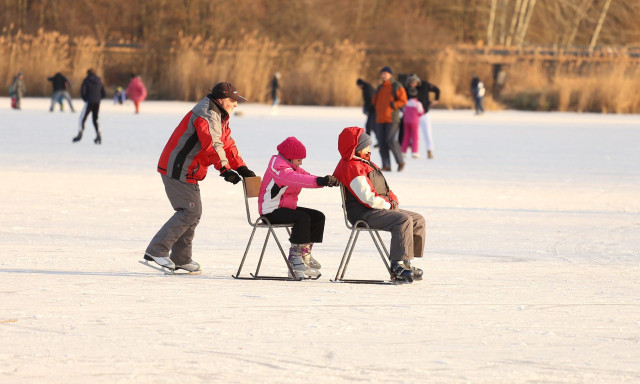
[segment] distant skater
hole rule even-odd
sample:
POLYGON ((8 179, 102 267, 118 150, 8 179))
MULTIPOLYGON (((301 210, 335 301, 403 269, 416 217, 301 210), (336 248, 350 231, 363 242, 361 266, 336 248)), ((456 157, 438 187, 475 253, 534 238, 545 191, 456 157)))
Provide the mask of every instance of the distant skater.
POLYGON ((101 134, 98 123, 98 115, 101 99, 106 96, 105 90, 101 79, 98 77, 93 69, 89 69, 87 72, 87 76, 83 81, 81 87, 81 96, 85 103, 84 107, 80 115, 80 125, 78 135, 72 139, 74 143, 80 141, 82 138, 85 127, 85 122, 90 112, 92 113, 92 119, 96 134, 94 141, 95 144, 101 144, 101 134))
POLYGON ((425 140, 428 160, 433 158, 434 144, 432 130, 431 120, 429 112, 430 107, 439 103, 440 95, 440 89, 436 86, 430 83, 425 80, 421 80, 415 73, 408 78, 408 89, 415 88, 417 91, 417 100, 421 103, 425 113, 419 118, 419 125, 425 140), (434 99, 430 101, 430 93, 434 93, 434 99))
POLYGON ((422 104, 417 98, 418 92, 416 88, 410 87, 407 91, 409 100, 408 101, 404 108, 404 115, 403 119, 404 131, 402 147, 403 156, 406 156, 408 148, 411 147, 412 151, 412 156, 415 158, 419 158, 419 123, 420 117, 424 114, 424 110, 422 104))
POLYGON ((277 114, 277 109, 280 102, 281 101, 280 96, 280 88, 281 90, 280 81, 281 75, 279 72, 275 72, 270 85, 271 89, 272 107, 272 114, 277 114))
POLYGON ((377 134, 379 141, 379 149, 382 160, 382 171, 391 171, 390 150, 398 164, 398 172, 402 171, 405 165, 398 140, 398 136, 400 121, 400 110, 407 102, 407 97, 405 89, 400 83, 393 79, 392 70, 389 66, 385 66, 380 70, 381 83, 378 87, 373 97, 372 101, 376 108, 377 134))
POLYGON ((366 133, 371 136, 372 132, 376 135, 377 140, 380 141, 380 138, 377 137, 376 130, 376 111, 375 106, 372 102, 373 97, 375 90, 371 84, 359 78, 356 83, 362 92, 363 104, 363 112, 367 117, 365 128, 366 133))
POLYGON ((53 77, 48 77, 48 81, 52 82, 53 91, 51 99, 51 103, 49 111, 53 112, 55 104, 59 103, 61 112, 64 110, 64 100, 66 100, 72 112, 75 112, 69 92, 71 85, 69 81, 65 76, 58 72, 53 77))
POLYGON ((13 79, 11 84, 9 88, 9 92, 11 99, 11 107, 14 109, 21 110, 21 100, 26 90, 23 73, 19 72, 13 79))
POLYGON ((131 72, 130 78, 130 82, 126 90, 126 96, 134 102, 135 108, 135 113, 138 114, 139 112, 140 103, 145 100, 147 94, 147 90, 140 77, 131 72))
POLYGON ((114 105, 119 104, 119 105, 123 105, 126 100, 126 96, 125 92, 121 86, 117 86, 115 90, 113 99, 114 103, 114 105))
POLYGON ((475 111, 476 115, 480 115, 480 114, 484 113, 483 103, 483 99, 485 94, 485 88, 483 83, 477 76, 473 76, 471 83, 471 92, 474 99, 475 107, 475 111))

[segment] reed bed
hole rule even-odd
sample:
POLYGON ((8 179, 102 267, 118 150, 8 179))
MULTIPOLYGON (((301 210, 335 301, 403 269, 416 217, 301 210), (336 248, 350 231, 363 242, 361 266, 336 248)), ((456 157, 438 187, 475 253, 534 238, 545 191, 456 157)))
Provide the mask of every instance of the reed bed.
MULTIPOLYGON (((276 71, 281 72, 282 100, 284 104, 307 105, 348 106, 362 105, 361 92, 355 85, 356 78, 362 77, 377 85, 377 70, 370 63, 383 60, 367 54, 366 46, 345 40, 329 45, 318 42, 301 47, 285 47, 254 32, 245 32, 236 40, 211 40, 198 36, 179 35, 170 46, 117 48, 108 47, 90 37, 68 37, 55 32, 38 31, 36 35, 26 35, 9 27, 3 29, 0 38, 0 85, 4 85, 0 93, 5 95, 12 78, 19 71, 24 72, 28 96, 49 96, 52 88, 46 78, 60 71, 72 81, 72 95, 78 96, 80 84, 88 68, 93 68, 102 77, 109 92, 126 81, 130 72, 141 74, 147 86, 151 98, 175 100, 198 100, 218 81, 232 81, 251 102, 270 103, 270 81, 276 71)), ((393 65, 398 72, 428 74, 428 80, 441 88, 440 108, 470 108, 472 104, 469 86, 472 76, 477 75, 484 81, 487 91, 485 106, 488 110, 506 108, 548 111, 568 111, 614 113, 640 113, 640 61, 631 59, 595 60, 558 57, 551 62, 542 58, 517 58, 505 67, 507 79, 501 92, 494 92, 492 68, 484 56, 464 54, 452 47, 441 50, 424 60, 415 57, 403 61, 403 57, 384 58, 384 65, 393 65)))

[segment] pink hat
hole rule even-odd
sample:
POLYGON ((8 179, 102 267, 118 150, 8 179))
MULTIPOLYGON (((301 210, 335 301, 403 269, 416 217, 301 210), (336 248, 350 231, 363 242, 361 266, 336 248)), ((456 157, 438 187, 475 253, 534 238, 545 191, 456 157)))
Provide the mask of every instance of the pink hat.
POLYGON ((298 159, 302 159, 306 158, 306 148, 297 138, 293 137, 289 137, 278 145, 277 148, 278 152, 288 160, 298 159))

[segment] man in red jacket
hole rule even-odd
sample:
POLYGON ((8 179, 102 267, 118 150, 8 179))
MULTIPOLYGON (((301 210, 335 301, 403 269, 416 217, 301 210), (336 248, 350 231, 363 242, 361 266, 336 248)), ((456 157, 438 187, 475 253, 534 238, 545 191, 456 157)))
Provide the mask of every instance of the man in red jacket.
POLYGON ((169 139, 159 159, 158 167, 167 195, 175 213, 158 232, 151 241, 145 252, 144 258, 170 270, 183 269, 192 274, 201 274, 201 266, 192 259, 192 243, 195 229, 201 217, 202 207, 198 182, 206 177, 208 167, 212 165, 226 181, 236 184, 244 177, 252 177, 256 174, 248 169, 241 157, 233 140, 230 135, 229 118, 239 103, 246 101, 231 83, 221 82, 188 113, 184 117, 169 139))

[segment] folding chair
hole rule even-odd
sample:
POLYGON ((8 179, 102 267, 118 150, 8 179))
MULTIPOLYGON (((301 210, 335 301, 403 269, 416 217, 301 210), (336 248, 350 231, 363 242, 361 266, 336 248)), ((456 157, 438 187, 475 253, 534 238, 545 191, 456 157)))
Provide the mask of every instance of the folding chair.
POLYGON ((275 233, 274 228, 285 228, 289 236, 292 234, 290 228, 294 225, 293 223, 281 224, 272 224, 265 216, 259 216, 254 222, 251 218, 251 211, 249 205, 249 199, 258 197, 261 183, 261 177, 248 177, 243 179, 243 189, 248 223, 253 227, 248 243, 236 275, 231 276, 236 279, 251 279, 274 280, 286 280, 299 281, 303 278, 276 276, 267 276, 259 275, 259 272, 270 236, 272 235, 276 242, 291 276, 296 276, 284 250, 280 242, 275 233), (255 273, 250 273, 250 277, 239 277, 256 231, 259 228, 265 228, 268 230, 262 247, 262 251, 256 267, 255 273))
POLYGON ((352 225, 348 220, 345 201, 346 201, 346 191, 343 184, 340 188, 341 192, 343 213, 346 227, 351 230, 351 233, 335 278, 332 282, 358 283, 365 284, 398 284, 394 277, 388 262, 389 254, 377 229, 372 229, 367 222, 363 220, 359 220, 352 225), (350 279, 343 279, 360 233, 360 232, 365 231, 369 233, 390 276, 390 280, 372 280, 350 279))

